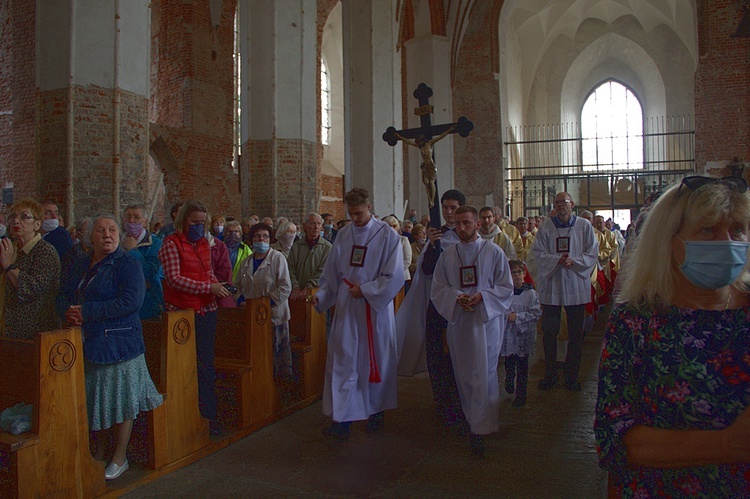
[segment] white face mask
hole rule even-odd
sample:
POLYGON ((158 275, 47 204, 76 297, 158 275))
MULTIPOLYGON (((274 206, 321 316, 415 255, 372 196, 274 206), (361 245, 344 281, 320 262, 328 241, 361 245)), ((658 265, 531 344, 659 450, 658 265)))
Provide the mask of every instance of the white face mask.
POLYGON ((57 219, 46 219, 42 221, 41 229, 45 232, 50 232, 58 228, 59 226, 59 220, 57 219))

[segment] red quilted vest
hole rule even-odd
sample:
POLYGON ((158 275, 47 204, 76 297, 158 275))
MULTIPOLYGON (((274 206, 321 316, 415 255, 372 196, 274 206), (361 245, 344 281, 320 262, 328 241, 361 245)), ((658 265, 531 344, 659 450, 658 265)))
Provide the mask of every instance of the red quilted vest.
MULTIPOLYGON (((211 283, 211 256, 209 244, 206 238, 202 238, 193 246, 184 234, 176 232, 166 238, 164 242, 171 241, 176 245, 180 258, 180 275, 193 280, 211 283)), ((193 309, 197 311, 215 301, 213 293, 201 294, 190 294, 173 288, 164 280, 164 301, 181 309, 193 309)))

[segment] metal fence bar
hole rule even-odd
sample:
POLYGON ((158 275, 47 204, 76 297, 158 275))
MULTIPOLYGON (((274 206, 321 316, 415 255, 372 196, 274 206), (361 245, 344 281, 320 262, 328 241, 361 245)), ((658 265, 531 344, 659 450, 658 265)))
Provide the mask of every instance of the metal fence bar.
POLYGON ((508 127, 506 136, 511 139, 505 142, 508 163, 505 169, 508 190, 509 206, 520 213, 531 214, 546 207, 555 193, 578 183, 585 187, 590 199, 592 185, 606 182, 611 209, 624 205, 615 190, 617 183, 624 180, 632 183, 632 201, 628 198, 627 207, 637 209, 651 192, 664 188, 669 182, 695 170, 695 134, 691 115, 649 117, 644 120, 642 133, 624 137, 612 134, 604 140, 582 138, 580 123, 576 122, 508 127), (599 149, 605 141, 611 149, 614 140, 625 138, 625 160, 609 155, 608 161, 601 161, 603 155, 599 149), (595 140, 594 162, 590 165, 583 154, 587 140, 595 140), (631 145, 635 141, 641 141, 643 149, 643 161, 631 157, 631 145), (636 168, 626 167, 635 164, 636 168))

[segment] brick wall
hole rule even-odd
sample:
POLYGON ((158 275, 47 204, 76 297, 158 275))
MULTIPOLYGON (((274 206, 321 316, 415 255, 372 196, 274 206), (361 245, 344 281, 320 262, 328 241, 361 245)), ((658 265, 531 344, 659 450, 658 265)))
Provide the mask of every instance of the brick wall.
POLYGON ((344 192, 343 177, 337 176, 321 175, 320 182, 322 189, 323 196, 320 201, 319 213, 329 213, 333 214, 336 221, 347 218, 343 197, 344 192))
POLYGON ((93 86, 74 86, 71 93, 73 100, 69 102, 69 89, 62 89, 40 92, 38 97, 39 115, 38 131, 41 138, 37 155, 39 170, 36 192, 40 199, 47 198, 57 199, 63 212, 66 201, 67 169, 68 156, 72 153, 73 171, 74 216, 78 218, 100 212, 119 213, 125 205, 134 202, 147 203, 151 188, 145 174, 148 159, 147 98, 130 92, 120 91, 120 139, 119 158, 121 171, 120 190, 120 206, 114 206, 114 162, 115 146, 113 138, 114 116, 114 90, 93 86), (68 106, 73 106, 74 146, 70 152, 67 146, 68 123, 67 119, 68 106))
POLYGON ((154 0, 152 4, 152 57, 151 78, 152 94, 149 109, 149 118, 153 129, 150 143, 152 156, 165 174, 166 198, 162 206, 164 219, 169 219, 169 207, 178 200, 194 198, 203 201, 213 214, 231 214, 238 217, 242 215, 238 173, 232 171, 233 147, 234 70, 234 23, 236 0, 223 1, 219 28, 213 26, 208 2, 188 2, 181 0, 154 0))
POLYGON ((7 0, 0 0, 0 113, 0 183, 0 187, 9 182, 15 183, 15 197, 36 195, 35 145, 36 141, 35 124, 35 76, 34 69, 35 47, 35 2, 23 2, 7 0))
POLYGON ((723 164, 727 163, 736 155, 746 162, 750 160, 750 70, 750 38, 735 38, 731 36, 736 30, 742 16, 741 3, 733 0, 704 0, 699 10, 698 31, 701 38, 699 42, 701 55, 695 77, 696 160, 700 171, 709 163, 716 162, 723 164))
POLYGON ((320 179, 316 178, 317 144, 308 141, 293 139, 278 139, 274 140, 252 140, 243 145, 243 161, 247 161, 247 169, 250 173, 250 198, 252 202, 249 210, 263 216, 269 216, 275 219, 280 216, 285 216, 293 220, 301 221, 305 214, 310 211, 318 211, 318 187, 320 179))
POLYGON ((472 20, 464 36, 454 71, 453 104, 454 117, 465 116, 474 123, 475 128, 467 138, 457 137, 453 139, 455 186, 466 195, 469 203, 479 206, 484 205, 486 195, 493 191, 496 205, 503 205, 504 192, 502 162, 502 143, 500 111, 499 86, 493 72, 493 51, 491 47, 492 32, 497 29, 498 18, 493 19, 491 13, 500 11, 493 4, 502 0, 493 2, 476 2, 471 11, 472 20))
MULTIPOLYGON (((67 154, 65 150, 67 127, 67 118, 66 113, 68 102, 68 89, 57 89, 38 93, 37 102, 39 116, 37 127, 37 132, 40 138, 36 158, 36 162, 39 173, 38 183, 34 189, 34 194, 41 199, 46 198, 54 199, 64 204, 66 188, 65 180, 66 174, 66 162, 67 154)), ((65 212, 64 206, 59 206, 61 214, 65 212)), ((33 175, 35 168, 30 168, 28 173, 33 175)))

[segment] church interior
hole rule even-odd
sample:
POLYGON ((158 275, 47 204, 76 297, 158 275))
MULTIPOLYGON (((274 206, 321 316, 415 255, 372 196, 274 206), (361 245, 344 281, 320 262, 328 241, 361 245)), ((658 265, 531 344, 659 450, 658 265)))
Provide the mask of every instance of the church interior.
MULTIPOLYGON (((170 207, 180 200, 199 199, 213 213, 242 219, 251 214, 300 221, 310 211, 346 218, 343 194, 355 186, 369 190, 375 214, 428 213, 428 197, 420 168, 420 149, 400 140, 393 146, 382 137, 390 126, 403 131, 423 126, 426 111, 433 125, 457 123, 462 116, 474 125, 467 134, 450 133, 432 145, 438 192, 458 188, 473 206, 499 206, 509 217, 547 215, 558 192, 570 192, 578 210, 589 209, 626 227, 649 197, 689 173, 742 176, 750 151, 750 2, 739 0, 0 0, 0 179, 3 207, 22 197, 56 200, 66 226, 94 213, 120 213, 131 203, 145 203, 152 222, 170 223, 170 207), (433 91, 426 108, 413 95, 421 82, 433 91)), ((509 473, 526 474, 547 441, 557 454, 539 459, 550 470, 559 459, 574 464, 554 471, 534 489, 475 469, 471 482, 458 477, 472 463, 454 462, 449 436, 424 430, 416 421, 430 413, 413 402, 430 403, 424 378, 407 379, 400 439, 358 442, 347 450, 316 446, 321 462, 351 475, 341 487, 327 486, 321 476, 338 481, 339 471, 312 474, 316 464, 302 458, 298 468, 253 464, 250 453, 263 452, 270 459, 289 460, 317 436, 322 419, 316 404, 226 448, 226 460, 246 466, 240 479, 222 489, 210 487, 223 463, 198 464, 174 474, 135 475, 127 491, 134 497, 168 494, 188 496, 204 490, 206 496, 421 496, 604 496, 606 477, 597 465, 590 432, 599 337, 586 340, 590 377, 579 399, 557 399, 570 424, 545 431, 554 411, 547 400, 533 400, 526 419, 508 408, 503 438, 530 421, 540 425, 515 446, 527 452, 509 473), (374 483, 380 472, 353 471, 358 459, 387 476, 385 489, 374 483), (411 438, 435 438, 437 443, 409 450, 411 438), (205 489, 179 488, 201 478, 205 489), (434 476, 453 464, 458 467, 444 479, 434 476), (135 487, 156 479, 151 492, 135 487), (570 482, 575 471, 587 485, 570 482)), ((497 474, 502 474, 503 443, 492 443, 497 474)))

